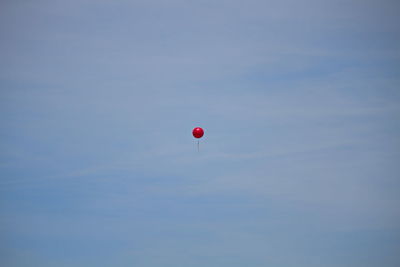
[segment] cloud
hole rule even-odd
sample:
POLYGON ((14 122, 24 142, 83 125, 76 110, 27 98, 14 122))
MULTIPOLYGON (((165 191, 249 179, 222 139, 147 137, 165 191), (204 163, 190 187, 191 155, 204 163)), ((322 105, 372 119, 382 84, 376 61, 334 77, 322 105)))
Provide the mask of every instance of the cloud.
MULTIPOLYGON (((32 1, 2 3, 0 22, 2 61, 0 65, 1 100, 1 138, 2 232, 9 240, 9 251, 43 265, 53 263, 78 266, 135 265, 236 266, 321 266, 364 266, 389 259, 388 266, 395 266, 395 257, 387 252, 396 248, 399 215, 395 205, 398 201, 398 101, 398 19, 395 2, 355 1, 246 1, 204 1, 193 3, 182 1, 32 1), (206 129, 199 154, 190 132, 196 125, 206 129), (320 255, 321 262, 316 262, 315 255, 320 255)), ((14 262, 14 266, 27 264, 14 262)))

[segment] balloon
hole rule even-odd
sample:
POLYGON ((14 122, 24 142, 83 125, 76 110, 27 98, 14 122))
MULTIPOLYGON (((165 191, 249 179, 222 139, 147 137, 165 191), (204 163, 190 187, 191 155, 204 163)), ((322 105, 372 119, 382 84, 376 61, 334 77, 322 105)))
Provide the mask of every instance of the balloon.
POLYGON ((202 128, 198 127, 197 127, 193 129, 192 133, 195 138, 201 138, 204 134, 204 130, 202 128))

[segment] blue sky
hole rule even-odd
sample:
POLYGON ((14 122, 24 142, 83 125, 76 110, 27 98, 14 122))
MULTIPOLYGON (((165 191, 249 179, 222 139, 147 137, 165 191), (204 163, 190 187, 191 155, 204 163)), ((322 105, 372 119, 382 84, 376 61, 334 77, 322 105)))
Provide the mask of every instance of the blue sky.
POLYGON ((0 236, 0 265, 12 267, 41 266, 237 267, 398 266, 400 262, 399 162, 400 150, 400 34, 397 1, 318 1, 314 0, 248 1, 166 1, 41 0, 35 1, 3 1, 0 5, 0 178, 0 236), (205 133, 199 154, 190 131, 197 126, 204 127, 205 133))

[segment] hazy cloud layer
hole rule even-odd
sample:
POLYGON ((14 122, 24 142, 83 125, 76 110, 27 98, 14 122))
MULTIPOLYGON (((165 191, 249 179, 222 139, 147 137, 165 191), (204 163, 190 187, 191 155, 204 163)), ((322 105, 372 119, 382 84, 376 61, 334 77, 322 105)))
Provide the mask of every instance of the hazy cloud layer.
POLYGON ((1 233, 0 262, 6 266, 167 266, 182 267, 211 266, 397 266, 399 245, 399 113, 399 4, 395 1, 126 1, 81 1, 4 1, 0 5, 0 119, 1 233), (206 131, 198 152, 190 130, 201 125, 206 131))

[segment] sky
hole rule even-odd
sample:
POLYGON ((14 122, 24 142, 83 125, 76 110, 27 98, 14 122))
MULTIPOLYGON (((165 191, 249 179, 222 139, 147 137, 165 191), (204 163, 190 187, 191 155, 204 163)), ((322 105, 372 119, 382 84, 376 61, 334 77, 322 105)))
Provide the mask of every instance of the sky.
POLYGON ((172 0, 68 0, 2 0, 0 7, 0 264, 9 267, 89 267, 159 267, 304 267, 367 267, 400 265, 400 104, 400 2, 387 0, 275 0, 204 0, 194 1, 172 0), (197 126, 205 128, 199 151, 190 131, 197 126))

